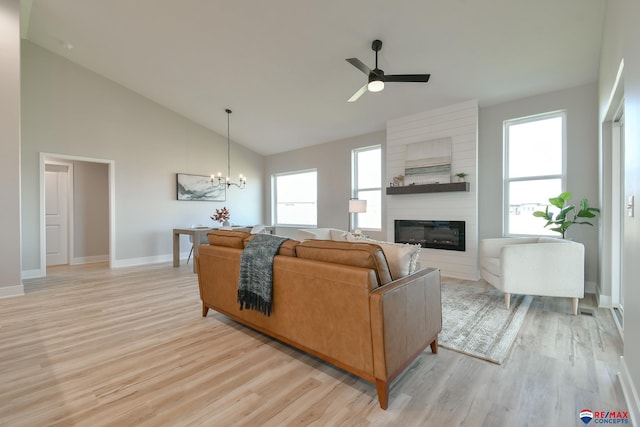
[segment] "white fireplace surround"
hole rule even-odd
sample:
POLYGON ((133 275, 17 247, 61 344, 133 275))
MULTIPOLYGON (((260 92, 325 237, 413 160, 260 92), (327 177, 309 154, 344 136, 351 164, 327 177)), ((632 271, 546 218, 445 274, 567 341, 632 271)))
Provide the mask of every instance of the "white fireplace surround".
POLYGON ((405 174, 408 147, 418 147, 422 143, 450 141, 451 155, 450 176, 454 176, 458 173, 466 173, 470 188, 469 192, 453 192, 386 195, 387 240, 394 241, 394 223, 395 219, 418 220, 429 218, 445 218, 449 220, 465 221, 466 248, 464 252, 423 248, 420 253, 421 266, 438 267, 444 276, 478 281, 478 215, 477 182, 478 108, 477 100, 473 100, 389 121, 387 125, 387 182, 393 182, 393 177, 405 174))

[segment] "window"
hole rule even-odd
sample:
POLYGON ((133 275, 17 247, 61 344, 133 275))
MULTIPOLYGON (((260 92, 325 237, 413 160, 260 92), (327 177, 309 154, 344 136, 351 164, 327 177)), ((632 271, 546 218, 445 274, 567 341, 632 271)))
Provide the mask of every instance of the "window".
POLYGON ((275 224, 280 225, 313 226, 317 226, 317 170, 305 171, 274 175, 272 179, 273 191, 275 204, 275 224))
POLYGON ((505 177, 504 191, 505 199, 505 235, 557 235, 544 227, 544 220, 533 216, 533 211, 546 209, 549 198, 559 195, 564 187, 565 163, 565 112, 556 112, 536 116, 505 121, 504 126, 505 152, 505 177))
POLYGON ((353 229, 358 228, 374 230, 380 230, 382 221, 381 216, 381 152, 381 147, 379 145, 352 150, 352 197, 367 201, 367 211, 364 213, 355 213, 352 225, 353 229))

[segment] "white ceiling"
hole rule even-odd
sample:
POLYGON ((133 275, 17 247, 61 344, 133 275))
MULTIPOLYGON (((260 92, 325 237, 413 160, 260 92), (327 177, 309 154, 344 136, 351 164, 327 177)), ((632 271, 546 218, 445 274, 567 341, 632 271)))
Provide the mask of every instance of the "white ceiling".
POLYGON ((239 0, 22 0, 23 37, 104 76, 204 126, 226 136, 226 108, 231 108, 231 139, 265 155, 385 129, 387 120, 471 99, 484 106, 596 81, 605 5, 603 0, 239 0), (431 73, 430 83, 389 83, 381 93, 366 93, 354 104, 345 101, 366 82, 366 76, 344 60, 355 56, 373 69, 375 57, 370 44, 376 37, 384 42, 378 65, 388 74, 431 73))

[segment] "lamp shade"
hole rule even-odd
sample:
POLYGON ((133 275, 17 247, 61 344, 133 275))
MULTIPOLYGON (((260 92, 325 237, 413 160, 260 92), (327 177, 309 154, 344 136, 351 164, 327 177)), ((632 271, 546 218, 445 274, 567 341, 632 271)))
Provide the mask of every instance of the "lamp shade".
POLYGON ((362 213, 366 212, 366 208, 367 202, 366 200, 353 199, 349 199, 349 213, 362 213))

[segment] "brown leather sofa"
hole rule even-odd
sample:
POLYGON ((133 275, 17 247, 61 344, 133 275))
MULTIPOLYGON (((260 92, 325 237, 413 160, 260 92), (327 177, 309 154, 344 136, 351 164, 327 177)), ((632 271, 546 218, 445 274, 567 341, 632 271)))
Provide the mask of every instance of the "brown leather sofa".
POLYGON ((253 235, 245 232, 219 230, 209 234, 209 245, 200 245, 197 266, 203 317, 213 309, 243 324, 330 363, 375 384, 381 408, 387 409, 390 383, 400 374, 430 345, 433 353, 438 353, 437 337, 442 327, 440 284, 440 271, 432 268, 422 269, 398 280, 392 280, 385 256, 380 246, 374 244, 315 240, 300 242, 290 239, 283 243, 273 263, 273 309, 270 317, 250 309, 240 310, 237 295, 241 252, 253 235))

